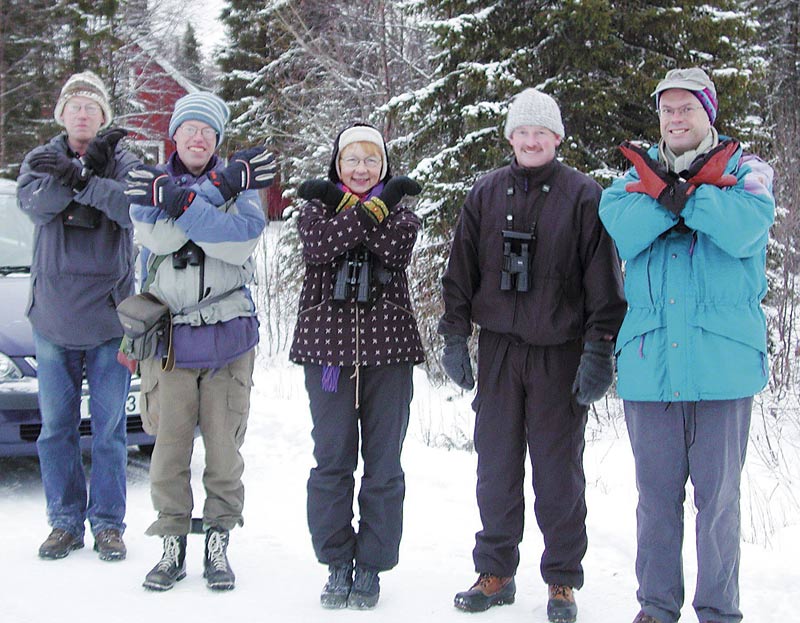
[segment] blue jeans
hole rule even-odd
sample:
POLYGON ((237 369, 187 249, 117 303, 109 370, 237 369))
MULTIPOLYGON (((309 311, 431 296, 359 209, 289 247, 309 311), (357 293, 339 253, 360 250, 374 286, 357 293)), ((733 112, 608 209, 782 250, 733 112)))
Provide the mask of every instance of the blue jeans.
POLYGON ((92 348, 83 350, 64 348, 47 340, 34 331, 42 428, 37 445, 50 527, 63 529, 79 537, 83 537, 87 516, 94 535, 109 527, 123 531, 126 502, 127 434, 124 406, 130 384, 129 371, 116 361, 120 339, 113 339, 92 348), (92 435, 92 462, 88 503, 86 482, 81 459, 79 430, 82 375, 84 367, 89 386, 92 435))

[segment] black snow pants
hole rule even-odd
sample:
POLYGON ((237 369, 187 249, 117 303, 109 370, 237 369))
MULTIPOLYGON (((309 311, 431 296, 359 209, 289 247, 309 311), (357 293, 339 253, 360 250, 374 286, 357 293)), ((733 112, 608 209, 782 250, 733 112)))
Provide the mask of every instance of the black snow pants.
POLYGON ((531 346, 483 329, 479 337, 477 394, 473 404, 476 415, 474 439, 478 457, 477 497, 483 529, 477 533, 473 557, 477 573, 487 572, 505 577, 514 575, 519 563, 519 549, 524 527, 524 467, 526 448, 530 452, 535 499, 534 512, 544 539, 544 550, 541 560, 541 573, 545 582, 581 588, 583 581, 582 559, 587 549, 585 487, 583 466, 584 436, 588 410, 576 402, 571 390, 583 346, 578 340, 557 346, 531 346))
POLYGON ((313 423, 314 456, 317 466, 312 469, 308 481, 307 515, 314 549, 319 561, 326 564, 353 562, 376 571, 387 570, 397 565, 402 529, 405 482, 400 460, 402 447, 408 424, 412 394, 412 363, 360 368, 358 378, 353 378, 354 367, 342 367, 336 393, 322 391, 322 366, 305 364, 305 380, 313 423), (357 531, 353 528, 355 483, 354 476, 358 462, 360 437, 363 471, 358 496, 359 518, 357 531), (356 381, 359 381, 359 407, 355 407, 356 381))

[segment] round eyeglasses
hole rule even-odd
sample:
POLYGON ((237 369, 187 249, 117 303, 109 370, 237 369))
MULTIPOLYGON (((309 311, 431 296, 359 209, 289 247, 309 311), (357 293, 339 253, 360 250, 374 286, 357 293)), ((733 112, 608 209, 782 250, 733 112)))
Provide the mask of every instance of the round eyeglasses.
POLYGON ((181 125, 179 129, 184 135, 188 137, 192 137, 196 135, 199 131, 201 133, 202 137, 209 140, 216 139, 217 135, 216 131, 210 127, 206 127, 201 129, 195 126, 191 125, 181 125))
POLYGON ((65 106, 65 110, 72 114, 77 114, 82 108, 89 117, 97 117, 101 112, 101 107, 95 103, 88 103, 82 104, 78 102, 70 101, 65 106))
POLYGON ((341 164, 348 169, 355 169, 362 161, 368 169, 378 169, 381 167, 382 161, 379 157, 371 156, 364 158, 358 158, 354 156, 349 156, 341 159, 341 164))

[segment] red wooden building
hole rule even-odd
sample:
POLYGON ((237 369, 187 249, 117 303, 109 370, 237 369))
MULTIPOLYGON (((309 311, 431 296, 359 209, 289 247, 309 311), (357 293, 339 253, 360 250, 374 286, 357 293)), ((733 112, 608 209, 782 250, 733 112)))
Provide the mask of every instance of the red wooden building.
MULTIPOLYGON (((118 125, 128 128, 133 133, 127 139, 146 161, 152 164, 165 162, 175 149, 174 143, 168 136, 169 123, 175 103, 181 97, 189 93, 197 92, 201 89, 189 80, 167 60, 160 55, 153 43, 139 39, 133 46, 132 60, 127 68, 128 92, 135 94, 129 102, 129 112, 118 116, 115 120, 118 125)), ((269 218, 273 220, 281 219, 283 210, 291 203, 283 198, 279 177, 276 182, 262 193, 262 201, 269 218)))
POLYGON ((153 44, 144 40, 138 40, 133 46, 132 58, 127 68, 127 92, 135 94, 129 102, 129 113, 117 117, 116 123, 133 131, 128 140, 134 144, 136 150, 143 154, 149 163, 164 163, 174 150, 174 145, 168 134, 169 121, 176 101, 187 94, 199 91, 199 88, 190 81, 178 70, 158 53, 153 44))

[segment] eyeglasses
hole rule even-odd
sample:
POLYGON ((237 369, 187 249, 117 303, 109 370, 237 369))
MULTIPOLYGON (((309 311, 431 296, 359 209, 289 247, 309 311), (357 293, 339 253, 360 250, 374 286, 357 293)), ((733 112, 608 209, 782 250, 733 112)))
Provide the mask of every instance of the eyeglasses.
POLYGON ((195 126, 191 125, 182 125, 178 128, 184 135, 188 137, 192 137, 196 135, 199 130, 203 138, 208 139, 216 139, 217 133, 215 129, 210 127, 206 127, 201 129, 195 126))
POLYGON ((382 164, 382 159, 374 156, 367 157, 362 159, 352 156, 347 157, 342 159, 340 163, 349 169, 355 169, 362 161, 368 169, 379 169, 382 164))
POLYGON ((677 115, 683 117, 687 117, 695 111, 701 109, 701 107, 688 105, 677 108, 673 108, 666 106, 660 107, 658 111, 659 115, 665 118, 671 118, 677 115))
POLYGON ((65 106, 66 111, 72 114, 77 114, 82 108, 88 116, 93 117, 98 116, 101 112, 101 108, 98 104, 90 103, 83 104, 76 102, 68 102, 65 106))

